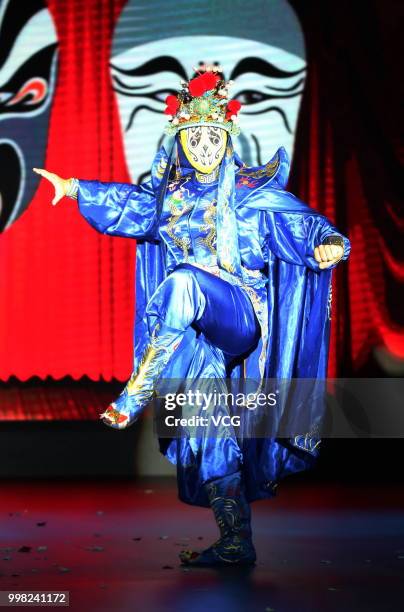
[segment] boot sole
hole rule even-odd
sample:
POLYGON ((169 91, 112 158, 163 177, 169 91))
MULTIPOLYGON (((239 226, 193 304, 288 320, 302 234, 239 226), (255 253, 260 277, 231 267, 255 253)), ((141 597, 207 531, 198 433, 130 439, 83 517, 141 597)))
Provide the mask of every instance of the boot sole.
POLYGON ((189 562, 181 560, 181 565, 188 567, 245 567, 249 566, 250 567, 256 565, 256 561, 244 561, 230 562, 220 561, 208 563, 198 562, 189 562))
POLYGON ((225 561, 219 558, 215 559, 210 562, 206 561, 205 562, 196 560, 194 561, 181 558, 181 555, 179 555, 180 560, 182 565, 190 567, 190 566, 199 567, 219 567, 242 566, 252 566, 256 564, 256 558, 247 559, 235 561, 233 562, 229 561, 225 561))

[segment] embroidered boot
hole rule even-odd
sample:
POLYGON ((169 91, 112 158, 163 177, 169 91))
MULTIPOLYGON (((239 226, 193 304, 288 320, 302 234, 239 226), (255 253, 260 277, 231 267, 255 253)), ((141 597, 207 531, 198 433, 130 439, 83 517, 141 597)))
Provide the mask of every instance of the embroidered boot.
POLYGON ((256 560, 256 555, 252 540, 250 507, 246 499, 241 480, 241 473, 238 472, 229 476, 218 479, 205 485, 211 507, 220 531, 220 539, 208 548, 200 552, 192 551, 182 551, 179 556, 183 564, 197 566, 253 565, 256 560))
POLYGON ((153 331, 151 339, 145 350, 137 371, 133 373, 126 386, 119 396, 100 416, 105 424, 116 429, 123 429, 133 424, 152 398, 156 384, 164 368, 182 340, 184 332, 167 326, 163 324, 157 324, 153 331))

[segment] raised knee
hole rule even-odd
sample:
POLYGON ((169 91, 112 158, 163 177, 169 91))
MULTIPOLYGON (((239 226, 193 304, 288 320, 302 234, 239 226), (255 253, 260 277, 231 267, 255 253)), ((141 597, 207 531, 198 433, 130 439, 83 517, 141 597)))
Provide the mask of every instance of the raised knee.
POLYGON ((177 309, 186 313, 190 320, 199 319, 202 315, 206 304, 206 300, 203 292, 198 282, 198 278, 191 266, 186 265, 179 267, 174 270, 165 281, 168 285, 168 290, 175 302, 177 309))
POLYGON ((162 283, 150 299, 146 309, 147 316, 156 316, 164 320, 169 326, 183 329, 192 324, 193 321, 199 319, 204 310, 206 301, 204 296, 199 286, 195 275, 192 270, 185 267, 181 267, 175 269, 162 283))
POLYGON ((195 274, 190 268, 186 267, 178 267, 171 273, 167 279, 167 281, 172 287, 174 291, 179 292, 185 294, 191 294, 193 290, 197 287, 197 283, 195 274))

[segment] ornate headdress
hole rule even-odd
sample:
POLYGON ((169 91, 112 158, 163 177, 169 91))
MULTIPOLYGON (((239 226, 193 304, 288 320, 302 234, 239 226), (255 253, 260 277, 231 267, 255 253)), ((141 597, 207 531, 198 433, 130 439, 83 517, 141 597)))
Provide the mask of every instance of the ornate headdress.
POLYGON ((238 113, 241 107, 240 101, 230 100, 228 91, 233 81, 226 81, 223 76, 221 67, 217 65, 207 65, 202 63, 199 67, 194 69, 197 75, 189 81, 181 81, 181 89, 177 95, 169 95, 166 99, 166 108, 164 112, 169 118, 169 122, 165 129, 167 134, 173 134, 186 127, 201 125, 213 125, 221 128, 233 135, 237 135, 241 132, 238 124, 238 113))

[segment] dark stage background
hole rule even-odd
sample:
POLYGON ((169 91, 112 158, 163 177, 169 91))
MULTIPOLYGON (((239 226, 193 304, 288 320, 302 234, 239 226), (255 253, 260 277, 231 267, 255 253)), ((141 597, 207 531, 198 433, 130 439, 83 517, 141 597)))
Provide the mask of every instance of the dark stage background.
MULTIPOLYGON (((284 80, 284 94, 268 95, 267 108, 256 112, 264 122, 275 115, 282 118, 279 129, 268 135, 274 150, 281 144, 283 127, 293 159, 289 190, 329 216, 352 241, 352 253, 349 262, 340 266, 334 276, 333 322, 329 372, 332 376, 402 376, 404 371, 403 240, 404 219, 401 194, 402 126, 401 32, 402 2, 387 2, 290 2, 299 20, 305 43, 304 58, 299 50, 299 35, 285 2, 203 2, 172 3, 114 0, 58 0, 21 2, 1 0, 0 9, 0 253, 0 407, 2 456, 14 458, 2 476, 24 474, 63 473, 63 454, 54 453, 54 440, 68 441, 77 451, 65 473, 79 475, 79 465, 87 465, 89 474, 109 474, 107 463, 92 461, 93 445, 115 444, 109 431, 100 434, 97 415, 114 396, 131 373, 134 297, 134 241, 101 236, 85 223, 70 200, 50 207, 51 187, 31 172, 32 166, 45 167, 61 175, 120 181, 133 181, 141 171, 133 167, 133 156, 141 155, 128 138, 124 118, 126 99, 121 98, 124 51, 149 42, 144 32, 154 29, 153 15, 161 16, 154 39, 161 40, 160 58, 167 46, 164 39, 202 33, 249 39, 293 51, 308 67, 299 73, 300 82, 290 85, 293 60, 279 68, 277 77, 284 80), (289 121, 288 99, 300 100, 295 123, 289 121), (288 22, 287 40, 270 39, 288 22), (268 15, 268 39, 256 24, 268 15), (25 452, 36 458, 28 469, 24 462, 25 452), (229 25, 209 30, 208 20, 229 25), (20 461, 14 453, 17 439, 20 445, 20 461), (259 16, 245 20, 249 10, 259 16), (116 65, 120 63, 120 82, 116 77, 116 65), (121 25, 125 8, 127 29, 121 25)), ((364 476, 371 479, 398 477, 400 440, 325 441, 317 475, 364 476)), ((157 123, 171 84, 158 76, 156 91, 147 100, 157 123)), ((245 106, 247 127, 249 106, 262 103, 252 89, 237 94, 245 106)), ((130 452, 116 468, 116 472, 131 474, 130 452)), ((124 434, 125 443, 130 450, 135 438, 124 434)), ((189 56, 189 46, 183 45, 182 53, 189 56)))

